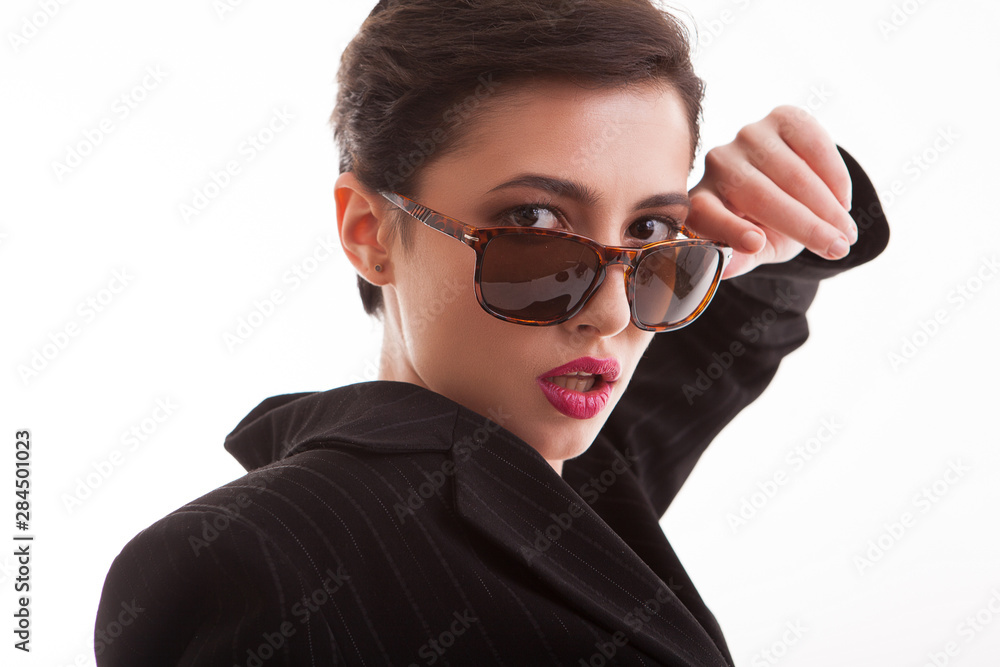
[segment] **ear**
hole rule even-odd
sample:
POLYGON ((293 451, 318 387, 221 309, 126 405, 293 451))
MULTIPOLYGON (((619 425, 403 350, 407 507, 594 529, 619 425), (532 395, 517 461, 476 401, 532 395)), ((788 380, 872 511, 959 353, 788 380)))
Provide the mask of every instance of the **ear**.
POLYGON ((346 255, 361 277, 373 285, 380 286, 390 282, 391 268, 388 259, 388 250, 384 244, 389 229, 382 212, 386 208, 380 204, 383 197, 365 188, 352 172, 345 172, 338 177, 335 187, 335 197, 339 238, 346 255), (382 265, 382 272, 375 271, 376 265, 382 265))

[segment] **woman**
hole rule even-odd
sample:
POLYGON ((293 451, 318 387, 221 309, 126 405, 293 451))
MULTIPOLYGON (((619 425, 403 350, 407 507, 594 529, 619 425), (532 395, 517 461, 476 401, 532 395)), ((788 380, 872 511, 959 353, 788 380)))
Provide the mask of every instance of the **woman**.
POLYGON ((743 130, 733 144, 708 152, 705 179, 688 194, 686 184, 697 144, 702 85, 692 70, 684 31, 647 1, 414 0, 379 4, 343 57, 334 123, 343 161, 335 198, 344 252, 358 271, 363 305, 386 324, 379 380, 324 392, 273 397, 239 423, 225 444, 250 473, 172 513, 134 538, 111 566, 95 626, 99 665, 558 664, 733 665, 723 634, 659 528, 659 519, 711 439, 768 384, 782 358, 806 339, 805 313, 819 281, 881 253, 888 235, 872 186, 855 162, 837 149, 813 121, 785 107, 743 130))

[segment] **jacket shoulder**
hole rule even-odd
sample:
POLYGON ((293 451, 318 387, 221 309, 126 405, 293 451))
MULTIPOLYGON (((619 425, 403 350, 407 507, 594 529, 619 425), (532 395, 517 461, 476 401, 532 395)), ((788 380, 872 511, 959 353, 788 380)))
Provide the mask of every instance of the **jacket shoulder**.
MULTIPOLYGON (((306 619, 308 628, 297 622, 289 601, 302 596, 312 580, 299 569, 284 547, 252 523, 227 514, 225 510, 202 509, 186 506, 157 521, 130 541, 112 563, 102 593, 95 626, 95 653, 99 665, 157 665, 242 664, 264 643, 269 643, 275 657, 274 664, 293 665, 304 657, 302 643, 286 641, 297 633, 309 638, 331 636, 322 615, 306 619)), ((307 648, 317 654, 327 654, 334 663, 336 648, 329 642, 307 648)))
POLYGON ((373 460, 342 450, 330 449, 303 453, 261 468, 218 488, 166 515, 132 538, 113 561, 105 581, 95 625, 95 651, 99 665, 131 665, 244 664, 264 644, 264 653, 274 653, 271 664, 335 664, 340 656, 325 614, 312 613, 316 597, 330 596, 347 582, 330 529, 331 517, 340 517, 349 525, 365 524, 371 501, 364 499, 365 488, 372 498, 380 494, 379 479, 386 479, 387 469, 406 464, 384 455, 373 460))

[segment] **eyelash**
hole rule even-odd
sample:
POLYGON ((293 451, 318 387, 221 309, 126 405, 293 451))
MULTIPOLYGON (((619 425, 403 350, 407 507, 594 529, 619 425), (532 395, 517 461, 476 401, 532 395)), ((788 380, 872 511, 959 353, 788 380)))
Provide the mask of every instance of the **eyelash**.
MULTIPOLYGON (((526 209, 537 208, 547 209, 556 214, 561 220, 565 220, 566 217, 559 207, 554 205, 552 200, 540 200, 519 204, 502 211, 494 219, 495 223, 502 224, 510 214, 526 209)), ((634 221, 651 219, 659 221, 669 226, 672 235, 678 235, 683 233, 683 226, 681 222, 671 216, 653 215, 648 215, 634 221)))
POLYGON ((514 213, 525 209, 536 208, 542 208, 549 209, 562 219, 566 218, 558 207, 554 206, 552 200, 538 200, 519 204, 502 211, 495 217, 494 222, 501 223, 509 216, 514 213))

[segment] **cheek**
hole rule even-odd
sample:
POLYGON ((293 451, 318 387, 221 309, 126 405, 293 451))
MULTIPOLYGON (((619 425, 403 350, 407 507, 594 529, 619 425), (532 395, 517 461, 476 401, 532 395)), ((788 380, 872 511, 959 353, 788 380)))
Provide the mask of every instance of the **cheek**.
POLYGON ((477 311, 483 314, 476 299, 474 288, 475 255, 472 250, 453 240, 441 236, 442 244, 435 238, 419 238, 407 252, 397 281, 397 296, 399 304, 402 332, 407 342, 415 364, 428 354, 439 358, 444 351, 461 347, 479 320, 477 311))
POLYGON ((471 249, 442 236, 446 244, 440 245, 433 239, 416 247, 409 253, 399 281, 398 297, 402 330, 410 363, 417 374, 435 390, 467 404, 474 396, 480 401, 495 388, 506 386, 511 379, 523 375, 531 368, 531 357, 538 348, 541 331, 505 322, 490 315, 479 305, 474 288, 475 254, 471 249))
POLYGON ((641 360, 646 350, 657 334, 636 329, 630 326, 629 331, 630 335, 624 343, 621 353, 629 355, 622 359, 623 365, 627 364, 623 369, 623 378, 626 382, 622 389, 626 388, 630 383, 635 371, 641 360))

